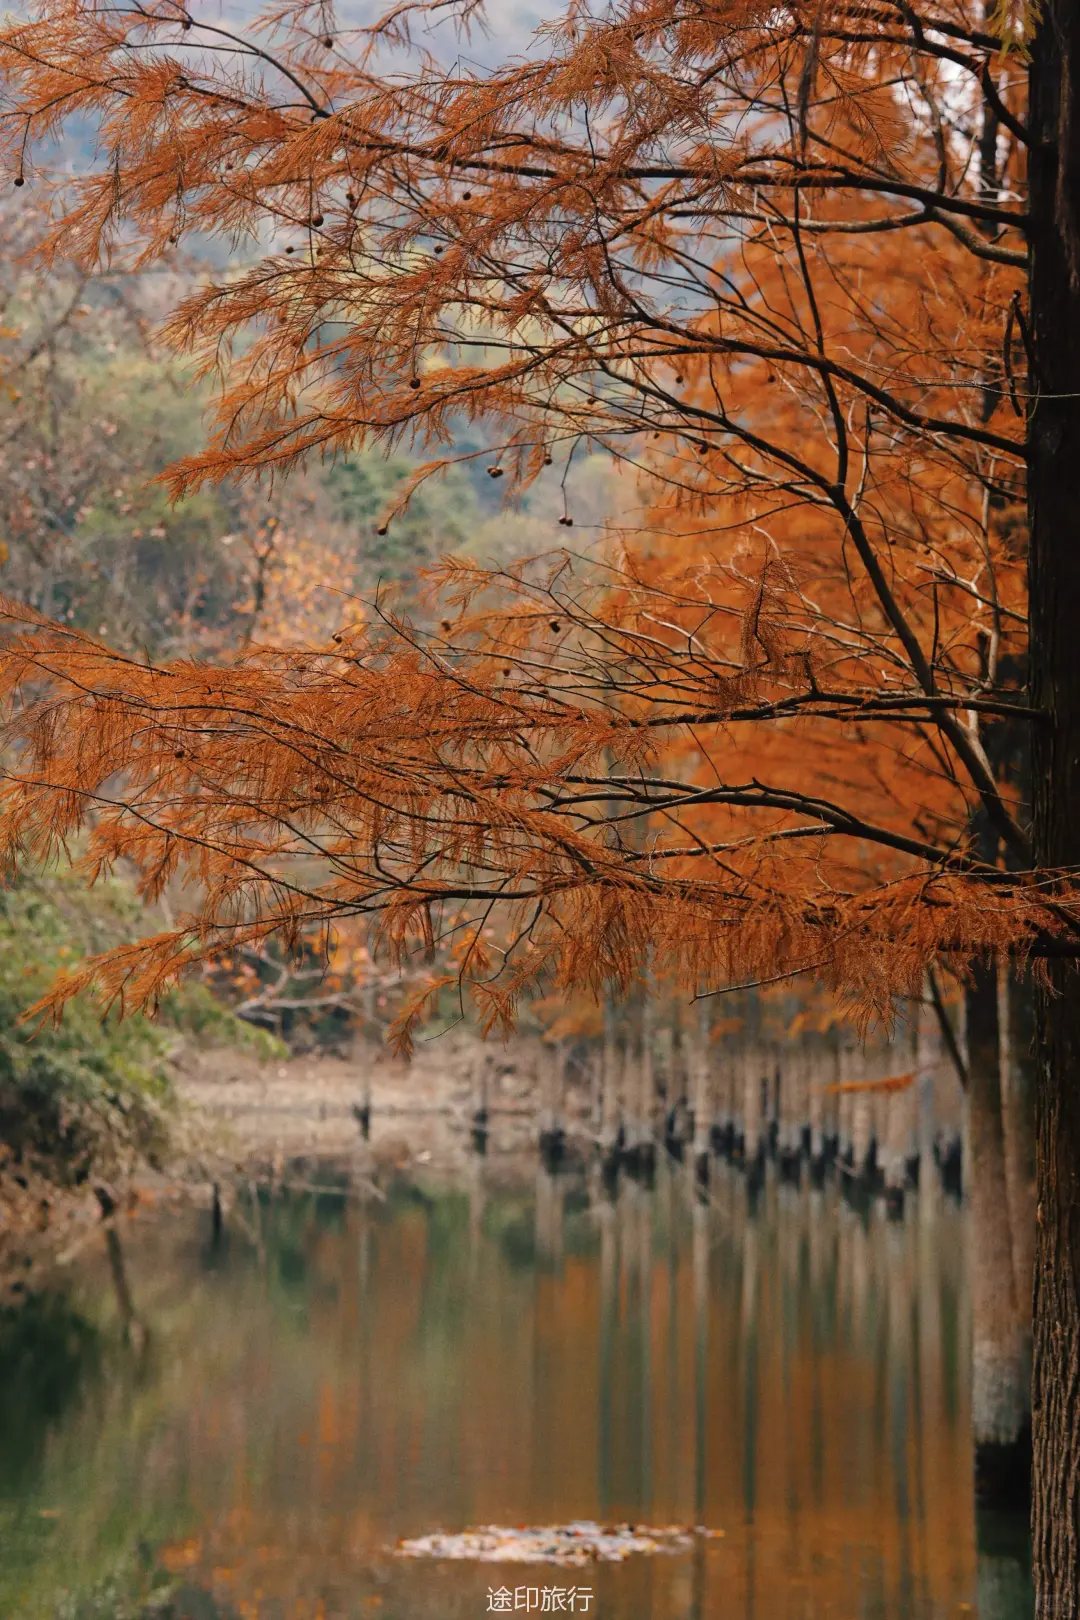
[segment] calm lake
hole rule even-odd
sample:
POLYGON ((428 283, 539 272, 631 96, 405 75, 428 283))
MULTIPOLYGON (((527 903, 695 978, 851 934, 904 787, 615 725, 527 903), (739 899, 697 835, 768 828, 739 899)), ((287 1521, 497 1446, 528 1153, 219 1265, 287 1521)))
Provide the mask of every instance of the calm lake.
POLYGON ((909 1200, 903 1222, 848 1208, 836 1190, 766 1184, 751 1211, 745 1179, 721 1163, 703 1201, 680 1165, 659 1171, 653 1188, 477 1158, 459 1182, 397 1179, 379 1197, 294 1189, 241 1200, 215 1244, 208 1211, 168 1209, 125 1222, 111 1257, 102 1236, 70 1285, 0 1317, 0 1615, 74 1619, 160 1615, 191 1620, 481 1620, 499 1588, 528 1612, 541 1588, 579 1589, 576 1608, 609 1620, 736 1616, 749 1620, 867 1617, 920 1620, 977 1612, 986 1620, 1021 1620, 1030 1613, 1023 1526, 976 1523, 971 1490, 965 1212, 934 1185, 909 1200), (705 1529, 671 1552, 580 1568, 404 1559, 394 1552, 399 1538, 484 1525, 552 1525, 578 1520, 705 1529))

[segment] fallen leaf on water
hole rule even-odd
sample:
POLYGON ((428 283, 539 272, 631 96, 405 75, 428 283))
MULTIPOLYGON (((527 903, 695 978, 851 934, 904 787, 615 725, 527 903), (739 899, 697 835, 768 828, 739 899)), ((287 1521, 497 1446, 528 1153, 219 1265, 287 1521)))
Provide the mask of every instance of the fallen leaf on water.
POLYGON ((687 1549, 693 1536, 681 1527, 656 1528, 638 1525, 602 1526, 592 1521, 578 1521, 559 1527, 511 1527, 485 1526, 453 1534, 440 1532, 400 1541, 396 1552, 402 1557, 476 1561, 486 1563, 550 1563, 580 1568, 592 1562, 618 1562, 634 1554, 671 1553, 687 1549))

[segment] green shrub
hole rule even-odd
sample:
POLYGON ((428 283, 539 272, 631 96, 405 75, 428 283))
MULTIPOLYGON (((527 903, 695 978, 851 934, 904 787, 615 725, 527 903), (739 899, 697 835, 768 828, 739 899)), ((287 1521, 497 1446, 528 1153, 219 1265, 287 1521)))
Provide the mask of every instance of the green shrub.
POLYGON ((74 967, 81 958, 137 934, 146 917, 132 891, 119 880, 102 882, 89 891, 70 875, 30 878, 0 892, 0 1155, 11 1169, 36 1173, 62 1185, 80 1185, 93 1175, 123 1179, 140 1161, 159 1167, 167 1148, 173 1096, 166 1059, 184 1037, 208 1043, 244 1046, 265 1058, 280 1050, 280 1044, 236 1018, 201 985, 180 988, 165 999, 158 1017, 105 1015, 88 995, 69 1003, 60 1022, 23 1021, 23 1016, 48 988, 58 972, 74 967))

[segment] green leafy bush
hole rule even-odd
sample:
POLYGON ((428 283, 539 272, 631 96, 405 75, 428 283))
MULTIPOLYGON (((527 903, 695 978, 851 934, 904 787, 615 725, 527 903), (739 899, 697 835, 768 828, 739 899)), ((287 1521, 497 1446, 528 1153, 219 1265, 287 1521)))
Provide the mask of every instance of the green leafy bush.
POLYGON ((63 1185, 81 1185, 90 1177, 123 1178, 141 1161, 158 1167, 166 1150, 173 1099, 167 1059, 183 1038, 245 1046, 264 1056, 280 1049, 271 1037, 251 1029, 219 1004, 203 985, 182 988, 167 998, 157 1018, 105 1014, 89 996, 70 1002, 60 1023, 23 1019, 60 971, 71 968, 83 957, 137 934, 143 908, 120 880, 101 883, 89 891, 70 875, 31 878, 0 892, 0 1154, 10 1173, 33 1173, 63 1185))

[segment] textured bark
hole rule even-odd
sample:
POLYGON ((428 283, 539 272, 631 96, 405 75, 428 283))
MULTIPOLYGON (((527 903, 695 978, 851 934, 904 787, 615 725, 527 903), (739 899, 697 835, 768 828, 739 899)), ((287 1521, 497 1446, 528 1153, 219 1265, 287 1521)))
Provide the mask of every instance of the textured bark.
MULTIPOLYGON (((1062 181, 1077 172, 1076 148, 1080 133, 1080 9, 1073 0, 1047 0, 1039 12, 1031 50, 1029 119, 1035 141, 1029 156, 1031 257, 1030 308, 1036 400, 1029 419, 1030 583, 1032 698, 1045 717, 1033 730, 1034 857, 1040 866, 1076 866, 1080 861, 1080 658, 1076 655, 1080 608, 1080 277, 1072 273, 1075 198, 1060 215, 1062 181)), ((1034 1312, 1033 1427, 1034 1431, 1033 1554, 1037 1620, 1074 1620, 1080 1613, 1080 1066, 1080 986, 1074 969, 1052 962, 1036 1005, 1036 1096, 1037 1210, 1034 1312)))
POLYGON ((968 1085, 968 1133, 973 1337, 972 1413, 976 1495, 985 1507, 1008 1507, 1026 1504, 1030 1479, 1030 1384, 1027 1339, 1015 1287, 1001 1105, 997 973, 992 965, 978 964, 966 994, 968 1085))

